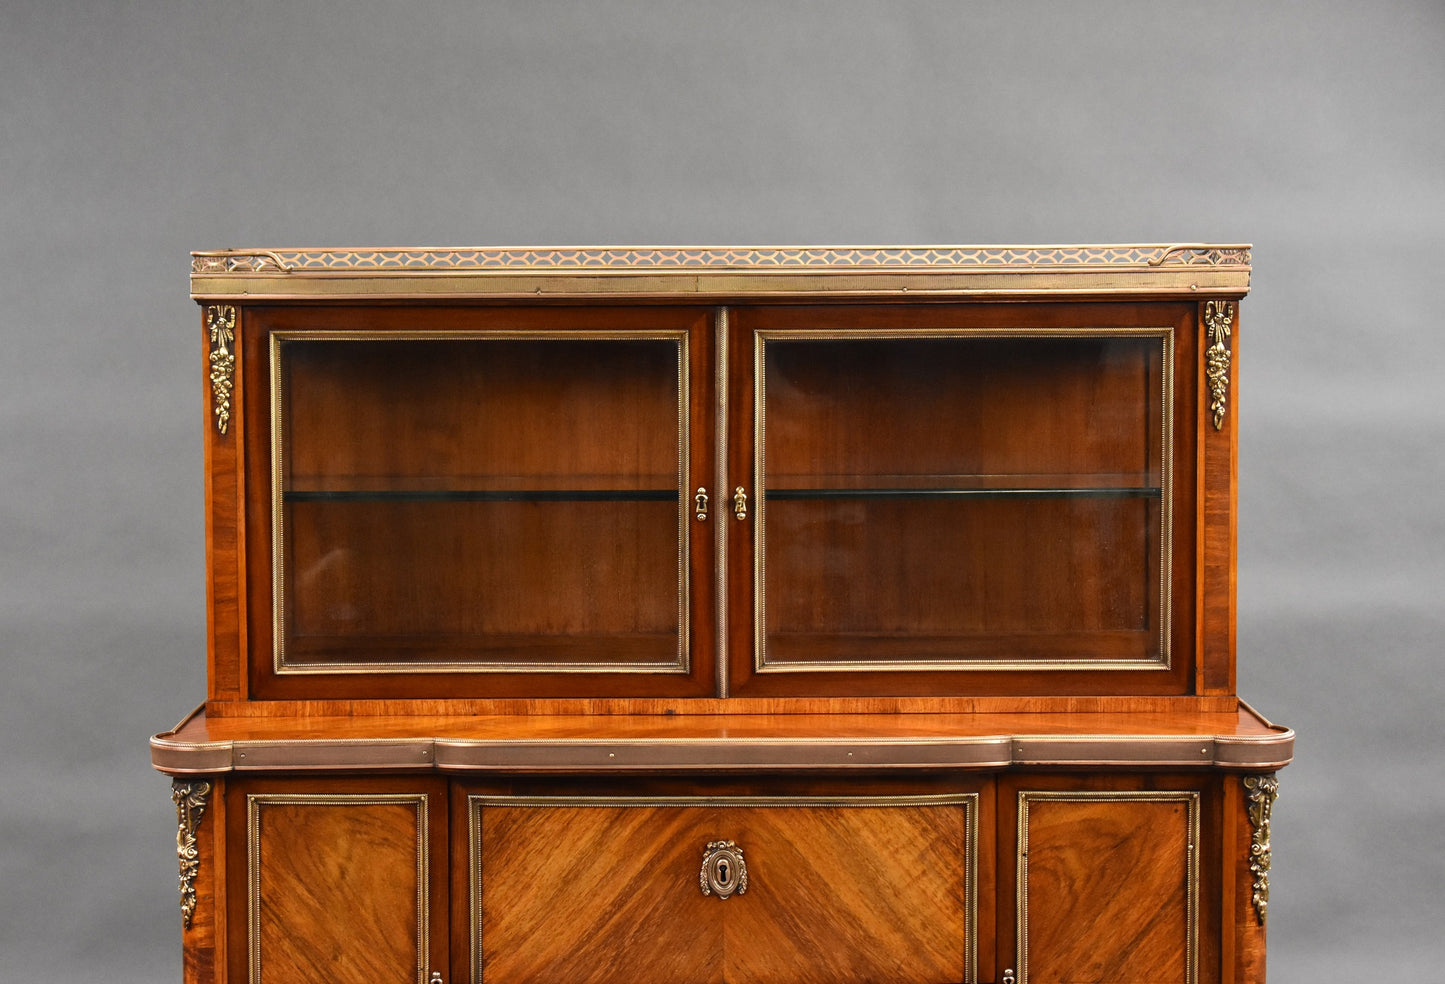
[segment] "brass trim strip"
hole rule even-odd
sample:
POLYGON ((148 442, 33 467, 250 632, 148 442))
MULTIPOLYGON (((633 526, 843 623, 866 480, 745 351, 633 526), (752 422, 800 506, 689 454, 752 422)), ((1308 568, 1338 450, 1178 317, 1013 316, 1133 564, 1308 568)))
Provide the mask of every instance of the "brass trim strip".
POLYGON ((1186 905, 1186 984, 1198 984, 1200 809, 1201 796, 1197 790, 1160 791, 1020 790, 1018 794, 1016 864, 1016 963, 1018 984, 1027 984, 1029 971, 1028 920, 1029 908, 1028 885, 1028 821, 1030 804, 1037 801, 1114 802, 1181 802, 1186 804, 1188 825, 1186 905))
POLYGON ((597 272, 638 269, 676 271, 707 269, 749 270, 834 269, 923 269, 1152 268, 1167 266, 1248 267, 1252 259, 1250 244, 1177 244, 1055 245, 1024 246, 1016 245, 699 247, 593 247, 284 249, 196 251, 192 255, 192 275, 231 275, 265 272, 284 274, 340 274, 376 271, 388 273, 483 272, 504 270, 597 272))
POLYGON ((1033 766, 1181 767, 1260 771, 1281 768, 1291 761, 1294 735, 1288 729, 1257 736, 1203 735, 983 735, 888 738, 872 737, 791 738, 735 737, 515 739, 478 739, 419 735, 406 738, 232 740, 180 743, 166 733, 151 738, 153 767, 172 776, 257 771, 354 771, 378 769, 451 773, 535 771, 566 773, 750 769, 772 771, 942 768, 977 771, 1033 766))
POLYGON ((1204 317, 1209 345, 1205 351, 1206 363, 1206 378, 1210 396, 1210 409, 1214 428, 1220 431, 1226 413, 1229 384, 1228 376, 1231 360, 1229 344, 1236 308, 1233 303, 1210 300, 1204 305, 1204 317))
POLYGON ((820 296, 889 297, 908 293, 956 297, 981 295, 1018 296, 1128 294, 1195 296, 1241 296, 1249 290, 1251 247, 1245 244, 1146 244, 1136 245, 769 247, 708 247, 424 249, 302 249, 205 251, 192 254, 191 292, 196 301, 363 297, 374 300, 478 297, 539 299, 561 297, 628 299, 665 297, 764 298, 820 296))
POLYGON ((531 672, 553 673, 658 674, 685 675, 690 672, 690 510, 688 465, 691 457, 690 424, 690 335, 688 331, 574 330, 539 331, 517 330, 414 331, 386 329, 346 331, 304 330, 272 331, 270 338, 272 553, 272 591, 273 671, 278 675, 360 675, 386 673, 417 675, 444 672, 476 674, 531 672), (288 341, 412 341, 577 340, 668 340, 677 344, 678 430, 678 643, 676 660, 671 663, 592 663, 492 662, 485 664, 438 660, 424 663, 392 661, 365 662, 287 663, 285 651, 285 602, 284 417, 281 346, 288 341))
MULTIPOLYGON (((728 528, 722 511, 714 511, 715 575, 715 697, 722 699, 729 697, 730 687, 729 658, 729 599, 728 528)), ((714 426, 716 450, 714 487, 722 497, 728 485, 729 451, 729 357, 730 325, 728 307, 719 307, 716 313, 715 336, 715 360, 716 412, 714 426)))
POLYGON ((963 806, 965 818, 965 877, 967 881, 965 905, 965 984, 977 982, 978 838, 980 793, 967 793, 871 796, 547 796, 468 794, 469 913, 472 935, 471 958, 472 982, 482 982, 483 943, 481 933, 482 844, 481 813, 485 806, 530 807, 678 807, 721 808, 736 807, 799 808, 833 807, 855 809, 908 806, 963 806))
POLYGON ((234 345, 237 316, 236 308, 229 305, 213 305, 204 309, 210 346, 208 358, 209 372, 213 401, 213 414, 218 433, 226 435, 231 415, 231 400, 234 384, 235 358, 231 347, 234 345))
POLYGON ((260 919, 261 809, 269 805, 295 805, 333 807, 402 805, 415 803, 417 815, 417 951, 417 984, 426 984, 427 967, 430 963, 430 912, 428 795, 424 793, 408 794, 305 794, 253 793, 247 795, 248 946, 250 984, 262 984, 259 927, 260 919))
POLYGON ((172 797, 177 809, 177 852, 179 864, 179 903, 185 928, 190 928, 197 905, 196 882, 199 871, 199 850, 196 832, 203 818, 212 787, 210 782, 173 780, 172 797))
POLYGON ((1259 926, 1266 926, 1269 895, 1269 874, 1271 866, 1270 826, 1272 809, 1278 795, 1278 777, 1272 774, 1243 777, 1242 781, 1246 792, 1248 816, 1252 832, 1248 864, 1254 876, 1251 899, 1259 926))
POLYGON ((1172 594, 1169 583, 1173 568, 1173 443, 1175 384, 1174 367, 1175 346, 1174 327, 1097 327, 1081 328, 942 328, 849 330, 777 329, 754 332, 754 529, 754 617, 753 624, 754 670, 758 673, 813 673, 879 671, 905 672, 1062 671, 1168 671, 1172 666, 1172 594), (767 480, 764 467, 766 444, 766 342, 773 340, 801 340, 806 341, 956 338, 1095 338, 1100 337, 1156 338, 1161 344, 1160 406, 1160 552, 1157 576, 1159 593, 1158 659, 972 659, 967 661, 837 660, 824 663, 769 660, 766 645, 766 536, 767 480))

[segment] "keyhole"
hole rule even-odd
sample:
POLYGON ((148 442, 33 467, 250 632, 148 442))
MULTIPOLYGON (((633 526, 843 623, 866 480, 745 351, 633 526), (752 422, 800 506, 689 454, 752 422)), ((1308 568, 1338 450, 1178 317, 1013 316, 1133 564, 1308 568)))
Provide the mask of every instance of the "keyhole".
POLYGON ((729 867, 726 859, 719 859, 717 866, 717 870, 720 884, 726 885, 730 882, 729 873, 729 867))

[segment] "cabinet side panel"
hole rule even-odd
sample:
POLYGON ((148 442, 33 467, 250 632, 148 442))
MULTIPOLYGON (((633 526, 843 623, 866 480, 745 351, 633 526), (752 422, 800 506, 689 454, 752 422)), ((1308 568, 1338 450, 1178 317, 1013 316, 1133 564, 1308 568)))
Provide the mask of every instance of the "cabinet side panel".
POLYGON ((428 960, 428 824, 425 794, 376 795, 262 794, 247 796, 249 982, 253 984, 305 984, 325 980, 339 984, 423 981, 428 960))
POLYGON ((1238 359, 1238 303, 1212 300, 1200 306, 1199 341, 1198 449, 1200 484, 1200 549, 1198 693, 1204 694, 1233 694, 1236 687, 1235 667, 1237 499, 1238 359))
POLYGON ((1195 845, 1198 835, 1198 797, 1192 793, 1025 793, 1021 805, 1019 844, 1020 887, 1019 918, 1020 981, 1052 984, 1130 981, 1193 983, 1197 978, 1198 896, 1195 845))
POLYGON ((245 699, 244 655, 245 651, 242 541, 244 525, 244 507, 241 491, 241 454, 245 435, 242 388, 234 385, 228 393, 226 431, 220 429, 217 410, 216 349, 210 336, 217 317, 224 317, 235 337, 228 347, 235 378, 239 379, 244 362, 239 343, 244 331, 244 313, 235 308, 207 307, 202 314, 208 381, 206 390, 205 439, 206 546, 207 562, 209 700, 245 699))
POLYGON ((1255 874, 1251 867, 1251 851, 1254 829, 1248 816, 1248 802, 1240 779, 1230 777, 1224 781, 1224 828, 1226 832, 1224 863, 1231 868, 1224 904, 1224 914, 1232 957, 1226 968, 1232 963, 1234 977, 1225 979, 1242 984, 1266 984, 1266 926, 1254 904, 1255 874))
POLYGON ((224 900, 226 896, 225 840, 224 833, 226 826, 224 783, 218 780, 209 780, 211 787, 202 817, 194 832, 196 844, 195 908, 190 924, 182 929, 183 953, 182 984, 220 984, 224 981, 226 925, 224 900))

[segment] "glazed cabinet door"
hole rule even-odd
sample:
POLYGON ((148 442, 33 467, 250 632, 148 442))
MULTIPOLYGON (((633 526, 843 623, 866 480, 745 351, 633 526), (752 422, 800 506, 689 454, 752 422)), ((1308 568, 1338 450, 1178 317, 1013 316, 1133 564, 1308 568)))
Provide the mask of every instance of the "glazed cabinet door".
POLYGON ((710 692, 713 560, 706 507, 713 466, 712 316, 698 309, 471 309, 383 308, 248 308, 243 324, 249 373, 251 472, 256 493, 249 517, 253 693, 272 697, 653 696, 710 692))
POLYGON ((1184 778, 1116 777, 1107 780, 1024 775, 1001 781, 999 797, 1000 876, 999 917, 999 967, 1013 969, 1019 984, 1196 984, 1219 981, 1217 845, 1217 800, 1213 783, 1184 778))
POLYGON ((330 780, 239 780, 228 787, 229 981, 252 984, 430 984, 434 972, 446 976, 448 956, 448 822, 445 787, 441 780, 330 780))
POLYGON ((804 984, 976 981, 980 880, 990 868, 980 857, 979 791, 930 795, 872 796, 534 796, 469 794, 465 804, 470 843, 471 979, 478 984, 621 982, 804 984))
POLYGON ((1176 517, 1192 514, 1188 456, 1175 455, 1176 415, 1189 408, 1188 388, 1176 384, 1176 349, 1193 309, 1176 305, 1016 307, 915 306, 892 308, 769 308, 736 312, 733 344, 733 395, 732 466, 750 506, 732 541, 733 666, 739 693, 947 693, 1182 692, 1189 684, 1189 592, 1176 590, 1174 550, 1193 542, 1176 534, 1176 517))

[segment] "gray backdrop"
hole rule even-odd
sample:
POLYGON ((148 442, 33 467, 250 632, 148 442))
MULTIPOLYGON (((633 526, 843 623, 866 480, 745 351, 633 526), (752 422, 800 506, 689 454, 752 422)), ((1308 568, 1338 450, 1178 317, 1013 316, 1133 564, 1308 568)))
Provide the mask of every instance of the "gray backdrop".
POLYGON ((1438 1, 1353 3, 384 3, 2 1, 0 17, 0 980, 178 982, 180 970, 173 810, 167 780, 150 770, 146 742, 204 697, 202 369, 198 312, 187 296, 188 250, 232 246, 1253 241, 1256 286, 1243 307, 1236 404, 1241 415, 1240 685, 1248 699, 1301 734, 1275 815, 1271 961, 1273 981, 1428 979, 1439 972, 1445 758, 1439 748, 1442 512, 1440 266, 1445 240, 1445 6, 1438 1))

